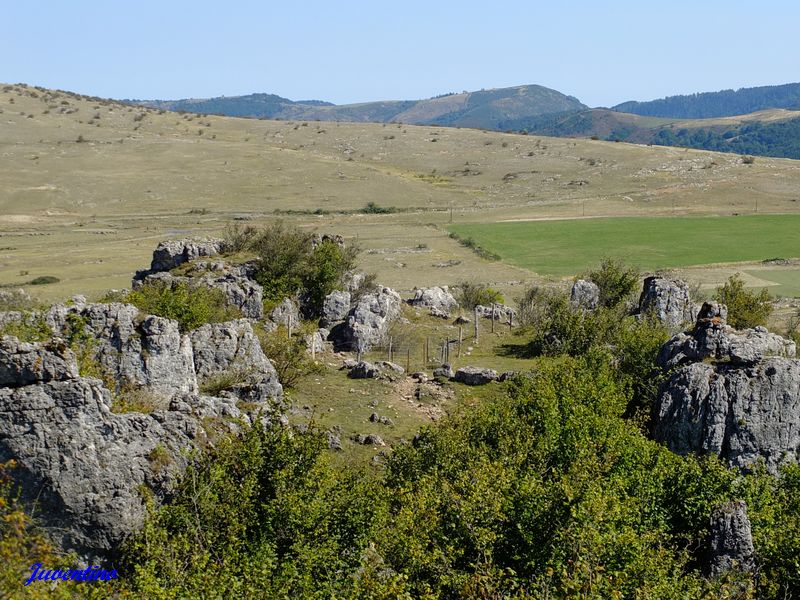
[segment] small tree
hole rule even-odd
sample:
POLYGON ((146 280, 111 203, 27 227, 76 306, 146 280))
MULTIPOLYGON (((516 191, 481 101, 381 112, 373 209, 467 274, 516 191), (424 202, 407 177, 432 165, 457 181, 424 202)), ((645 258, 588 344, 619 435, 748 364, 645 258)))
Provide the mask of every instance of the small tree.
POLYGON ((460 304, 463 308, 471 310, 480 305, 490 305, 494 303, 500 304, 504 303, 504 298, 500 292, 484 284, 465 282, 458 285, 460 290, 458 299, 460 304))
POLYGON ((598 286, 600 293, 599 302, 601 306, 610 308, 618 305, 631 295, 636 288, 639 281, 639 273, 634 269, 614 259, 607 258, 603 260, 598 268, 587 273, 586 277, 598 286))
POLYGON ((766 325, 767 321, 773 310, 770 294, 764 289, 757 293, 745 290, 744 283, 739 274, 730 277, 725 284, 717 289, 714 300, 726 305, 728 309, 728 323, 735 328, 740 329, 766 325))

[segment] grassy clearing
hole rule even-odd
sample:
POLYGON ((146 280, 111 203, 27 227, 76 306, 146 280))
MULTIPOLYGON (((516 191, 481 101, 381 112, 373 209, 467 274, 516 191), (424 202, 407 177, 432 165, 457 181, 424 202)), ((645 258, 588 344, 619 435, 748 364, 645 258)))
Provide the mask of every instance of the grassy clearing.
POLYGON ((564 276, 575 274, 597 263, 599 258, 607 256, 621 259, 645 271, 708 264, 761 260, 773 257, 800 257, 800 239, 797 235, 800 219, 798 215, 754 215, 732 217, 694 217, 616 218, 498 223, 479 225, 455 225, 450 228, 460 235, 467 236, 512 264, 533 270, 543 275, 564 276))

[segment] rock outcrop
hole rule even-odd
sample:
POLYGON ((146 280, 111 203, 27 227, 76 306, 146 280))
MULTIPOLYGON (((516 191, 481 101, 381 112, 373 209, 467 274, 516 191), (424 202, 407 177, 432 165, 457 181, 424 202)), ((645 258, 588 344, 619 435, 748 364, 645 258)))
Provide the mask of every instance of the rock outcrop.
POLYGON ((390 288, 379 286, 375 292, 365 294, 350 311, 345 322, 333 328, 331 332, 335 347, 340 350, 359 351, 365 351, 373 346, 382 344, 386 339, 390 325, 399 316, 402 302, 399 294, 390 288))
POLYGON ((131 305, 119 303, 110 304, 54 305, 45 313, 45 320, 57 336, 68 337, 75 334, 77 330, 92 340, 96 357, 103 370, 121 386, 147 387, 167 398, 178 392, 197 393, 197 385, 194 367, 192 346, 188 336, 180 334, 177 321, 155 316, 141 315, 138 309, 131 305))
POLYGON ((707 569, 708 574, 713 577, 717 577, 731 571, 750 572, 755 570, 755 553, 750 523, 745 502, 741 501, 732 501, 717 507, 712 514, 710 524, 710 545, 707 569))
POLYGON ((600 291, 598 286, 592 281, 581 279, 577 279, 572 285, 570 297, 570 304, 575 308, 582 308, 588 310, 593 310, 597 308, 599 304, 600 291))
POLYGON ((60 381, 78 378, 78 369, 74 353, 59 339, 45 345, 20 342, 16 337, 4 336, 0 340, 0 387, 19 387, 41 382, 60 381))
POLYGON ((655 276, 645 278, 637 312, 642 315, 651 314, 668 328, 673 333, 681 330, 684 325, 694 323, 697 316, 697 307, 691 299, 689 288, 685 281, 678 279, 671 279, 655 276))
POLYGON ((777 473, 781 465, 800 460, 800 360, 794 359, 795 344, 763 330, 736 331, 725 324, 726 308, 714 303, 706 303, 701 310, 694 331, 676 335, 662 348, 658 361, 666 369, 675 368, 661 389, 653 411, 653 437, 677 453, 715 454, 733 466, 746 469, 761 460, 769 471, 777 473))
POLYGON ((353 366, 349 368, 348 377, 355 379, 367 379, 378 378, 381 374, 381 370, 378 365, 365 361, 355 362, 353 366))
POLYGON ((150 270, 139 273, 147 274, 168 271, 184 263, 203 257, 211 257, 223 252, 225 248, 225 241, 217 238, 199 239, 186 238, 179 240, 170 240, 159 243, 153 253, 150 270))
POLYGON ((467 366, 457 369, 453 377, 454 381, 472 386, 483 385, 498 380, 498 373, 492 369, 467 366))
POLYGON ((207 324, 191 332, 190 337, 192 344, 195 370, 202 383, 224 374, 233 375, 237 381, 226 390, 243 400, 260 402, 282 397, 283 391, 274 366, 264 354, 249 321, 242 319, 223 323, 207 324))
POLYGON ((342 322, 346 319, 351 307, 350 306, 351 296, 350 292, 336 290, 327 295, 324 301, 322 316, 320 320, 320 326, 329 329, 336 324, 342 322))
POLYGON ((140 488, 146 485, 159 500, 168 494, 186 465, 185 450, 199 447, 207 442, 206 433, 194 411, 223 420, 246 418, 230 403, 214 398, 202 398, 192 394, 180 394, 169 411, 116 414, 111 411, 112 396, 99 380, 78 377, 74 354, 50 344, 21 344, 7 336, 1 340, 0 369, 7 374, 14 364, 24 364, 23 355, 38 355, 47 367, 31 371, 34 375, 17 378, 15 387, 0 387, 0 462, 15 458, 17 466, 13 473, 23 492, 23 500, 37 506, 37 515, 47 530, 64 549, 75 551, 86 560, 109 557, 124 539, 141 526, 146 512, 140 488))
POLYGON ((419 288, 414 291, 414 297, 407 301, 409 305, 416 307, 426 308, 436 313, 436 316, 442 316, 442 318, 448 318, 449 313, 454 310, 458 309, 459 305, 447 286, 437 286, 428 288, 419 288))

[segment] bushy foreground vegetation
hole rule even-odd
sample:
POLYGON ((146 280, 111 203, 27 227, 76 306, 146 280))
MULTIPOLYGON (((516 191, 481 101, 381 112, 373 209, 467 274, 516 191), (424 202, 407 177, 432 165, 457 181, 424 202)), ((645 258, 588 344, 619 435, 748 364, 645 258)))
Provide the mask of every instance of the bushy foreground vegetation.
POLYGON ((800 588, 796 562, 800 554, 800 467, 787 469, 780 480, 761 473, 740 476, 713 459, 678 456, 646 438, 634 423, 621 418, 630 397, 607 353, 594 349, 584 356, 541 359, 532 373, 512 381, 504 397, 424 431, 410 444, 397 448, 380 473, 332 469, 320 434, 294 432, 279 426, 251 430, 239 441, 227 442, 189 471, 172 504, 154 511, 142 533, 128 546, 120 572, 127 574, 122 583, 133 593, 150 597, 454 598, 459 597, 633 597, 666 598, 735 597, 750 585, 762 597, 781 597, 800 588), (761 569, 757 580, 741 582, 738 574, 721 581, 707 581, 700 572, 713 505, 733 498, 747 500, 761 569))

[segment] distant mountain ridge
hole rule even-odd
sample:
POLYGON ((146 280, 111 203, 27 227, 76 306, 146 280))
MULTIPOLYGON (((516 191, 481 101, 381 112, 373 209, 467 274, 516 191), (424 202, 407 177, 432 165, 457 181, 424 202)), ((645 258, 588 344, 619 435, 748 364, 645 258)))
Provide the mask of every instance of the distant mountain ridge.
POLYGON ((195 112, 240 117, 305 120, 372 122, 392 122, 497 129, 500 122, 536 115, 586 109, 588 107, 575 98, 539 85, 519 86, 449 94, 423 100, 397 101, 385 101, 340 105, 319 101, 298 102, 273 94, 260 93, 240 96, 199 99, 131 101, 131 102, 165 110, 195 112))
POLYGON ((725 90, 684 95, 677 95, 646 102, 630 101, 613 106, 613 111, 656 117, 691 119, 713 118, 748 114, 767 109, 783 108, 788 109, 800 108, 800 83, 725 90))

